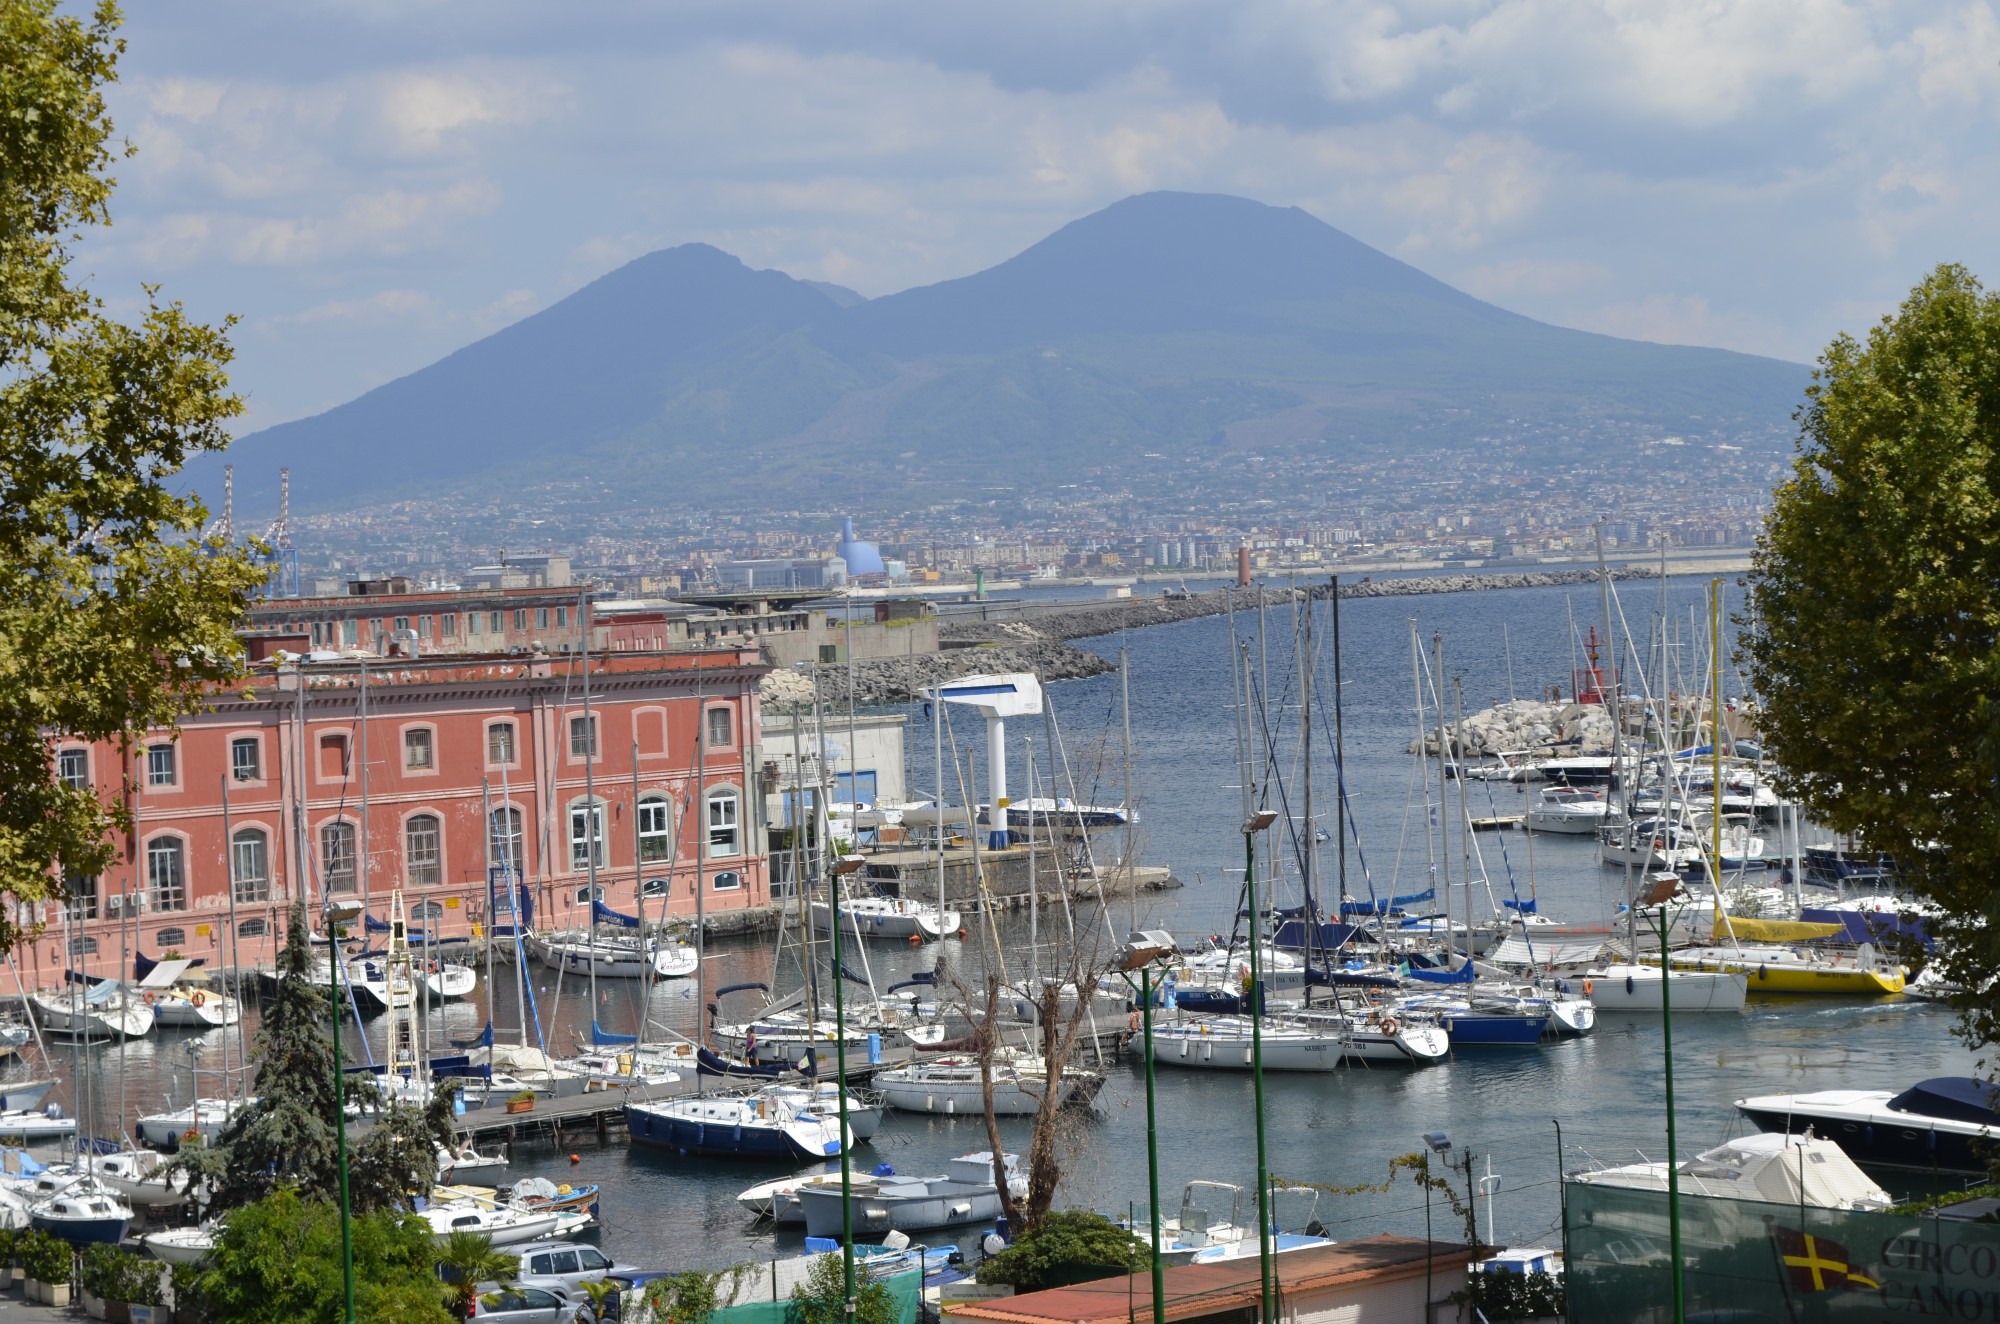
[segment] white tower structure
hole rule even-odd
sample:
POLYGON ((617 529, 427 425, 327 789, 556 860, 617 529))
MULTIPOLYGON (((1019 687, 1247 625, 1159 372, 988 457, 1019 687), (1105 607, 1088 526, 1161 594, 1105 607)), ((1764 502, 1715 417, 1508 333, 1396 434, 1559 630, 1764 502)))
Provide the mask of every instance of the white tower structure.
POLYGON ((944 683, 924 693, 935 702, 960 704, 978 709, 986 718, 988 749, 988 788, 990 799, 988 847, 1001 849, 1009 845, 1005 723, 1007 718, 1039 715, 1042 711, 1042 692, 1038 679, 1028 672, 996 675, 975 675, 944 683))

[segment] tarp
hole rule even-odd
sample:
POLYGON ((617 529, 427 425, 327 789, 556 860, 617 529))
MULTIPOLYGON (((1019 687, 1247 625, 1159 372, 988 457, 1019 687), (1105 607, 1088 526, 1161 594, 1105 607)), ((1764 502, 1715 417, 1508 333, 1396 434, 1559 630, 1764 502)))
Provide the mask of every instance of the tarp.
POLYGON ((1736 940, 1758 942, 1792 942, 1831 937, 1843 932, 1843 925, 1835 923, 1813 923, 1801 921, 1767 920, 1729 915, 1718 909, 1713 926, 1713 937, 1718 941, 1736 940))
POLYGON ((153 989, 165 988, 179 981, 192 964, 188 959, 163 959, 154 963, 153 968, 140 978, 139 987, 153 989))
POLYGON ((1409 978, 1427 983, 1440 984, 1471 984, 1476 978, 1476 971, 1473 962, 1468 959, 1457 971, 1448 972, 1412 968, 1407 972, 1409 978))
POLYGON ((1407 906, 1428 903, 1435 900, 1435 888, 1430 888, 1421 893, 1381 898, 1371 901, 1342 901, 1339 912, 1346 915, 1369 914, 1384 915, 1407 906))
POLYGON ((1812 922, 1837 924, 1842 927, 1844 940, 1855 943, 1880 943, 1888 939, 1905 939, 1920 944, 1927 950, 1934 950, 1934 942, 1928 933, 1924 918, 1916 913, 1906 917, 1896 912, 1806 907, 1801 912, 1801 919, 1812 922))
POLYGON ((2000 1126, 2000 1116, 1993 1107, 1996 1087, 1992 1083, 1972 1077, 1937 1077, 1927 1079, 1891 1099, 1887 1105, 1891 1110, 1928 1117, 1961 1121, 1990 1126, 2000 1126))
POLYGON ((592 1043, 596 1045, 619 1045, 636 1043, 638 1038, 637 1034, 623 1034, 604 1030, 593 1017, 591 1035, 592 1043))

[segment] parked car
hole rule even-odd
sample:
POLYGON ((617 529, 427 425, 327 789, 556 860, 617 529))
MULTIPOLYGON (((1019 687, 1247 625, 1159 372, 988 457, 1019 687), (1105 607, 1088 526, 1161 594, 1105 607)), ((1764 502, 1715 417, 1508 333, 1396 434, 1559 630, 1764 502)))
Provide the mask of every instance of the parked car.
POLYGON ((577 1306, 550 1290, 516 1284, 486 1284, 475 1301, 473 1319, 495 1324, 572 1324, 577 1314, 577 1306))
POLYGON ((587 1298, 580 1285, 586 1281, 597 1281, 611 1276, 623 1277, 642 1272, 633 1266, 616 1263, 595 1246, 575 1241, 531 1245, 522 1249, 515 1282, 554 1293, 573 1304, 587 1298))

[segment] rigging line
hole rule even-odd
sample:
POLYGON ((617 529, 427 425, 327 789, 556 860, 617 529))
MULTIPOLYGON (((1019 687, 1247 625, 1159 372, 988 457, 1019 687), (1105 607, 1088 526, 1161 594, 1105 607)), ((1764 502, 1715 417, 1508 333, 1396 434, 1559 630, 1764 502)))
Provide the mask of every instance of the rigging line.
MULTIPOLYGON (((1377 899, 1372 874, 1367 863, 1359 832, 1358 814, 1345 782, 1343 760, 1338 757, 1332 731, 1323 709, 1319 722, 1330 753, 1335 754, 1334 761, 1337 793, 1344 807, 1349 839, 1354 843, 1358 865, 1368 886, 1370 901, 1377 899)), ((1409 800, 1407 796, 1403 828, 1406 839, 1409 800)), ((1413 761, 1411 781, 1414 785, 1416 765, 1413 761)), ((1395 892, 1395 881, 1392 877, 1391 894, 1395 892)), ((1401 846, 1399 842, 1398 867, 1399 871, 1401 846)))
POLYGON ((993 946, 995 959, 1002 984, 1008 983, 1004 954, 1000 945, 992 897, 987 882, 977 826, 972 820, 972 801, 967 789, 963 765, 960 760, 955 728, 950 731, 949 746, 954 773, 959 785, 962 805, 966 806, 969 831, 972 842, 976 885, 985 922, 985 927, 993 946))
MULTIPOLYGON (((1077 800, 1076 782, 1053 702, 1044 687, 1043 702, 1045 721, 1055 753, 1059 757, 1063 775, 1069 784, 1071 801, 1077 800)), ((1097 895, 1097 901, 1105 922, 1107 938, 1115 949, 1119 941, 1111 923, 1111 907, 1106 904, 1103 892, 1103 880, 1097 869, 1089 833, 1083 833, 1083 858, 1085 866, 1090 872, 1097 895)), ((1077 939, 1073 919, 1069 922, 1072 942, 1077 939)), ((1033 830, 1032 804, 1030 810, 1030 832, 1033 830)), ((1128 875, 1132 863, 1128 859, 1127 864, 1128 875)), ((1126 812, 1131 814, 1132 806, 1127 805, 1126 812)))

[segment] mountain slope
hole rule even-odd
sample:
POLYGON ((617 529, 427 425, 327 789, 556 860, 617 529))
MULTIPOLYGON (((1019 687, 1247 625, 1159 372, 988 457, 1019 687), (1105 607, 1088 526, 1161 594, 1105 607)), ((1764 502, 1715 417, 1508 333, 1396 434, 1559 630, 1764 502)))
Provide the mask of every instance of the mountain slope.
MULTIPOLYGON (((1733 417, 1761 427, 1785 418, 1807 378, 1804 367, 1725 351, 1630 342, 1546 325, 1475 299, 1294 209, 1216 195, 1138 195, 1070 224, 1011 259, 974 275, 867 301, 848 290, 753 269, 707 245, 688 245, 639 258, 540 313, 344 406, 244 438, 230 455, 246 474, 291 464, 303 509, 395 496, 519 493, 521 486, 591 471, 607 477, 607 499, 641 503, 761 502, 789 506, 956 491, 993 477, 996 459, 1016 486, 1115 480, 1144 453, 1189 454, 1243 433, 1261 447, 1318 446, 1335 434, 1391 445, 1421 418, 1448 411, 1466 438, 1497 420, 1616 418, 1673 429, 1733 417)), ((214 469, 193 479, 212 492, 214 469)))

